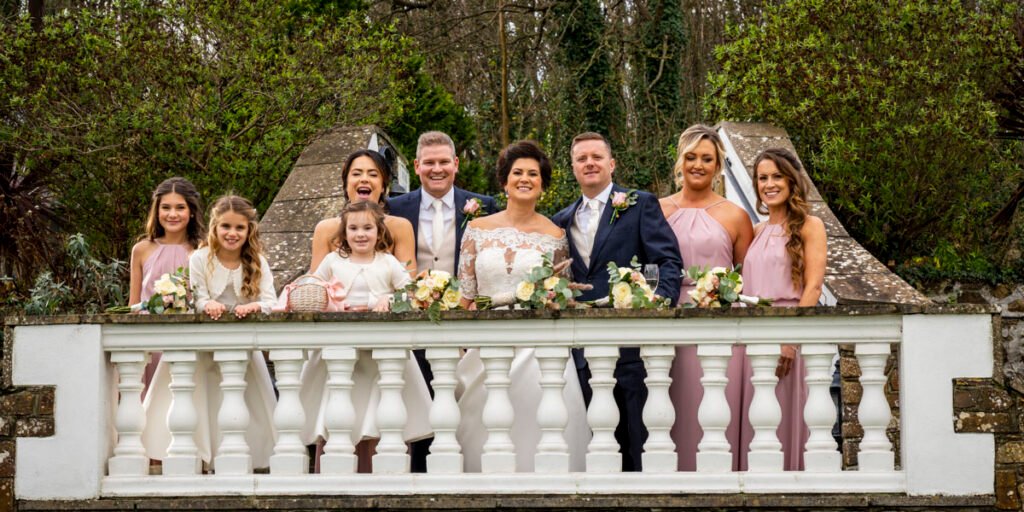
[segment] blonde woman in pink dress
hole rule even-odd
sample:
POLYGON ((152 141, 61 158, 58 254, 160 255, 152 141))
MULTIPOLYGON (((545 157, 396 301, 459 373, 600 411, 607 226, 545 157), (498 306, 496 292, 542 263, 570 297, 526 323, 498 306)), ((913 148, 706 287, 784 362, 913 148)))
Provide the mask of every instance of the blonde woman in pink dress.
MULTIPOLYGON (((779 148, 764 150, 755 160, 755 184, 758 194, 757 207, 760 212, 768 214, 769 219, 755 227, 755 236, 745 257, 742 270, 746 293, 774 300, 774 306, 816 306, 821 296, 827 256, 826 232, 822 220, 810 214, 806 196, 807 187, 800 162, 792 152, 779 148)), ((775 389, 782 410, 782 419, 777 432, 784 451, 785 470, 802 470, 804 447, 809 434, 802 415, 808 392, 804 378, 806 371, 795 345, 783 345, 776 374, 781 379, 775 389)), ((743 470, 752 432, 742 432, 740 452, 743 456, 743 470)))
MULTIPOLYGON (((675 182, 681 191, 660 200, 662 210, 678 241, 684 267, 732 267, 742 261, 753 236, 751 220, 744 210, 713 191, 712 184, 722 171, 724 159, 724 148, 720 138, 713 129, 704 125, 693 125, 681 134, 678 144, 678 157, 674 167, 675 182)), ((678 453, 678 470, 683 471, 695 471, 697 447, 703 433, 697 418, 698 407, 703 396, 703 390, 700 379, 703 375, 694 345, 677 347, 675 360, 671 372, 672 382, 670 394, 676 409, 676 421, 671 432, 678 453)), ((692 280, 684 277, 681 288, 680 305, 690 301, 688 293, 695 288, 692 280)))

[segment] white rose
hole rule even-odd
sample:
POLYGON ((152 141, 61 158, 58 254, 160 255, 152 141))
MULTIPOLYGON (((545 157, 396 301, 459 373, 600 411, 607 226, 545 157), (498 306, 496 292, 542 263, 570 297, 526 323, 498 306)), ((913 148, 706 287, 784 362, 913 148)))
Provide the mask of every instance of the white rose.
POLYGON ((424 286, 420 286, 415 292, 414 297, 421 301, 426 301, 431 295, 431 290, 424 286))
POLYGON ((715 275, 723 275, 727 273, 727 270, 723 267, 718 266, 720 267, 715 267, 710 270, 710 274, 715 275))
POLYGON ((625 277, 633 271, 631 268, 625 267, 621 267, 617 269, 619 274, 620 279, 625 277))
POLYGON ((451 274, 446 271, 436 270, 431 273, 434 283, 438 288, 442 288, 446 286, 450 280, 451 274))
POLYGON ((552 276, 548 278, 543 282, 545 290, 552 290, 556 287, 560 280, 560 278, 556 276, 552 276))
POLYGON ((166 274, 154 283, 154 291, 158 294, 163 295, 172 294, 177 291, 177 285, 170 279, 169 275, 166 274))
POLYGON ((702 287, 706 292, 710 292, 714 290, 715 290, 714 280, 709 278, 702 281, 702 287))
POLYGON ((529 301, 534 292, 535 288, 533 283, 526 281, 522 281, 517 285, 516 292, 516 297, 520 300, 525 301, 529 301))
POLYGON ((460 302, 461 296, 460 292, 456 290, 450 289, 444 293, 442 300, 444 305, 449 309, 454 309, 458 307, 460 302))
POLYGON ((614 285, 612 289, 612 295, 615 308, 627 308, 631 307, 632 297, 632 291, 630 285, 624 282, 619 282, 614 285))

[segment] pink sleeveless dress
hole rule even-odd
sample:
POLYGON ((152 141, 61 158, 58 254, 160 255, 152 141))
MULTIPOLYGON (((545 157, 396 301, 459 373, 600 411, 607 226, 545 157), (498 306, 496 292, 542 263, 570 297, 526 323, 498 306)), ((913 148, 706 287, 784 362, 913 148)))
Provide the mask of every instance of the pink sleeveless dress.
MULTIPOLYGON (((164 244, 154 241, 157 247, 149 257, 143 262, 142 271, 143 269, 142 288, 140 298, 143 303, 154 295, 154 284, 164 273, 173 273, 180 267, 188 268, 190 248, 179 244, 164 244)), ((144 369, 143 379, 144 388, 141 396, 145 396, 160 359, 161 353, 157 352, 151 354, 151 360, 144 369)))
MULTIPOLYGON (((751 243, 743 263, 744 293, 755 296, 774 299, 773 306, 793 307, 798 305, 803 290, 796 289, 791 282, 791 260, 785 248, 788 239, 783 226, 766 223, 751 243)), ((789 374, 781 379, 776 388, 776 395, 782 410, 782 417, 777 434, 784 450, 784 470, 803 470, 803 449, 810 433, 803 419, 803 409, 807 398, 806 369, 799 353, 794 361, 789 374)), ((750 382, 752 369, 745 355, 745 348, 738 347, 727 369, 728 382, 726 392, 733 418, 726 433, 733 449, 734 469, 742 471, 747 470, 747 455, 753 432, 748 416, 754 388, 750 382), (744 357, 736 357, 739 351, 744 357), (742 411, 737 417, 736 410, 742 411)))
MULTIPOLYGON (((703 396, 703 389, 700 380, 703 375, 695 345, 676 346, 676 355, 670 374, 672 381, 669 392, 676 411, 676 421, 671 431, 671 436, 676 445, 679 471, 695 471, 697 447, 703 435, 697 416, 698 409, 703 396)), ((667 221, 677 238, 685 270, 694 266, 705 267, 733 267, 733 242, 727 230, 706 211, 721 204, 724 200, 702 208, 679 208, 668 217, 667 221)), ((688 293, 694 289, 694 281, 684 277, 679 300, 680 304, 691 302, 688 293)))

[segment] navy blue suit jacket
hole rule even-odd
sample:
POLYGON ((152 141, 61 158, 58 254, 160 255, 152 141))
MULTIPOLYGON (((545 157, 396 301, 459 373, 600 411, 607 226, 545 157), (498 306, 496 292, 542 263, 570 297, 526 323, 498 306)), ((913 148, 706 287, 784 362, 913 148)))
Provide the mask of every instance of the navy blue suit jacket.
MULTIPOLYGON (((460 251, 463 234, 465 230, 463 208, 467 200, 471 198, 478 198, 483 204, 484 215, 495 213, 497 209, 495 201, 492 197, 471 192, 455 187, 454 194, 455 221, 456 225, 455 272, 458 273, 460 251)), ((419 218, 422 192, 422 187, 410 192, 388 200, 389 214, 405 218, 411 222, 414 230, 414 238, 418 241, 419 218)))
MULTIPOLYGON (((636 204, 621 212, 612 224, 611 219, 613 208, 610 203, 605 205, 600 221, 591 253, 589 267, 585 265, 577 250, 570 229, 582 201, 582 197, 555 215, 551 220, 567 232, 572 260, 573 281, 592 284, 594 289, 582 293, 580 300, 593 300, 608 296, 609 292, 607 263, 614 262, 620 267, 629 266, 630 261, 635 255, 641 265, 651 263, 659 265, 659 282, 656 293, 671 300, 675 306, 680 292, 682 263, 677 240, 662 212, 657 198, 650 193, 638 191, 636 204)), ((614 184, 611 193, 629 191, 614 184)))

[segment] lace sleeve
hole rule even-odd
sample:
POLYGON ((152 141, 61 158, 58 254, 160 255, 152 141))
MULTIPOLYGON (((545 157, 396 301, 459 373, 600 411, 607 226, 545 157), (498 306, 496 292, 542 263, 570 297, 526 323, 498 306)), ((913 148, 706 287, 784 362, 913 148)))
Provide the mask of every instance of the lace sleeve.
POLYGON ((477 230, 472 227, 468 227, 464 233, 462 244, 460 250, 460 263, 457 273, 460 284, 459 290, 463 298, 473 301, 477 294, 477 285, 475 265, 477 252, 476 237, 477 230))

